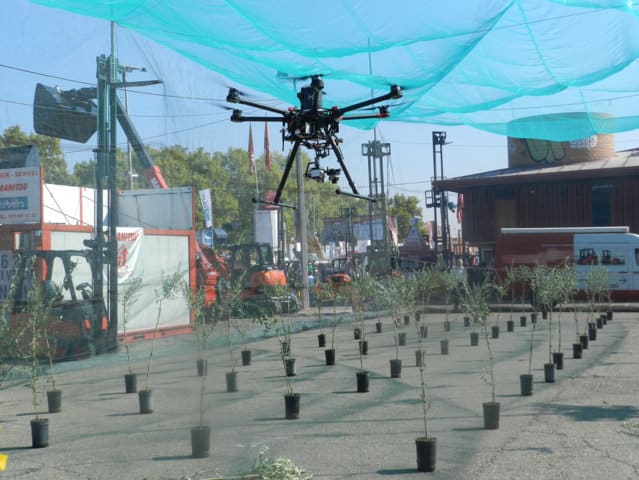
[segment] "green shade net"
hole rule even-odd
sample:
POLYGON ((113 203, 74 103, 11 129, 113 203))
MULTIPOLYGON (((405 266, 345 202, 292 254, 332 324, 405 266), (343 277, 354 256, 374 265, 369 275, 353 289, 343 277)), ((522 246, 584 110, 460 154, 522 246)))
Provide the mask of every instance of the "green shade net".
MULTIPOLYGON (((325 107, 348 104, 387 92, 390 84, 399 84, 404 90, 404 98, 392 104, 390 120, 444 125, 467 125, 501 135, 562 141, 584 138, 594 134, 628 131, 639 127, 639 7, 633 1, 465 0, 442 2, 415 0, 325 0, 321 2, 245 0, 32 0, 33 3, 108 20, 166 47, 242 85, 298 106, 295 91, 308 82, 300 78, 315 74, 323 74, 326 85, 325 107)), ((356 126, 371 129, 374 121, 361 121, 356 126)))

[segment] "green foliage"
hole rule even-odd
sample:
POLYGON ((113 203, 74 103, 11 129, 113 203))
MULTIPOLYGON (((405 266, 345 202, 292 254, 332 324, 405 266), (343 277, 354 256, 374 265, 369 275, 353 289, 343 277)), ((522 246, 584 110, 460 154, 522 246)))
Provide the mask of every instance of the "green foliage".
POLYGON ((289 459, 281 457, 275 457, 273 458, 268 456, 268 447, 262 447, 259 451, 254 470, 261 480, 310 480, 313 476, 309 474, 303 469, 297 466, 289 459))
POLYGON ((414 217, 418 217, 421 222, 422 210, 419 205, 419 198, 412 196, 405 196, 401 194, 395 194, 390 201, 388 211, 388 215, 397 219, 397 228, 398 238, 402 241, 407 237, 411 227, 410 222, 414 217))

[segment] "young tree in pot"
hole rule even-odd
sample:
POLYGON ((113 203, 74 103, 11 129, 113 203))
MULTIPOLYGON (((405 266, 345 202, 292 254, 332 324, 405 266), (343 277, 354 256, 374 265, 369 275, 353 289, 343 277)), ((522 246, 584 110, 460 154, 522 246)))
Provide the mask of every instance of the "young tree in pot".
MULTIPOLYGON (((532 323, 532 327, 530 331, 529 343, 528 372, 520 375, 520 390, 522 396, 528 396, 533 394, 533 380, 532 365, 534 346, 534 339, 537 323, 536 323, 532 323)), ((531 285, 533 281, 533 269, 527 266, 523 266, 518 269, 518 277, 524 284, 531 285)), ((525 316, 522 318, 525 320, 525 316)))
POLYGON ((327 290, 329 293, 329 297, 333 304, 333 313, 331 319, 331 344, 330 348, 325 350, 325 359, 326 365, 335 365, 335 335, 336 329, 340 319, 338 317, 337 305, 343 298, 335 287, 331 287, 327 290))
POLYGON ((324 332, 324 328, 322 311, 323 303, 332 299, 333 295, 332 296, 331 290, 335 290, 330 286, 320 288, 316 288, 315 296, 316 300, 317 314, 318 325, 320 333, 318 335, 318 348, 325 348, 326 344, 326 336, 324 332))
POLYGON ((359 301, 357 307, 358 324, 360 329, 361 334, 358 347, 360 364, 360 368, 356 375, 357 385, 357 392, 364 393, 369 391, 369 372, 364 369, 364 357, 368 352, 368 342, 366 339, 365 325, 364 304, 379 296, 380 288, 379 283, 375 280, 373 276, 366 272, 360 272, 353 281, 355 287, 359 293, 359 301))
POLYGON ((209 456, 210 442, 210 426, 204 422, 205 413, 206 379, 206 373, 208 362, 208 340, 214 329, 216 322, 215 318, 207 319, 205 293, 203 288, 192 289, 184 280, 181 285, 182 294, 190 310, 192 317, 193 327, 196 337, 196 343, 198 374, 201 378, 200 386, 199 405, 199 424, 190 428, 191 437, 192 455, 195 458, 204 458, 209 456))
POLYGON ((484 378, 490 386, 490 401, 483 403, 484 429, 499 429, 500 402, 496 402, 495 391, 496 387, 494 369, 494 354, 492 349, 488 327, 488 318, 490 311, 488 300, 488 295, 492 285, 488 278, 481 284, 477 284, 466 287, 462 302, 464 310, 474 319, 481 319, 481 324, 483 336, 486 344, 488 356, 488 379, 484 378))
POLYGON ((140 414, 146 414, 153 413, 153 407, 151 381, 150 380, 154 350, 159 329, 160 321, 162 313, 162 307, 165 301, 174 300, 177 294, 184 273, 175 272, 162 281, 160 290, 157 292, 156 303, 158 307, 156 319, 154 327, 152 340, 148 358, 145 379, 145 386, 143 390, 138 391, 139 405, 140 414))
POLYGON ((553 362, 558 370, 563 369, 562 333, 562 317, 563 305, 567 303, 573 299, 575 287, 575 274, 574 269, 571 263, 565 262, 562 266, 555 269, 555 283, 557 291, 555 296, 558 310, 557 321, 558 345, 557 351, 553 353, 553 362))
POLYGON ((479 297, 484 294, 486 294, 487 285, 486 281, 482 284, 464 284, 462 292, 460 296, 461 307, 465 315, 471 319, 472 326, 472 330, 470 334, 470 342, 471 346, 479 346, 479 332, 477 332, 476 326, 482 321, 486 322, 486 318, 482 318, 480 314, 481 310, 479 303, 479 297))
POLYGON ((600 310, 600 305, 609 286, 609 278, 607 270, 602 265, 596 265, 587 272, 585 280, 588 300, 588 322, 586 332, 590 341, 595 341, 597 336, 597 327, 594 319, 594 315, 596 311, 600 310))
POLYGON ((403 326, 400 320, 404 291, 401 283, 405 280, 401 277, 388 277, 380 289, 378 300, 380 306, 384 309, 388 309, 390 313, 394 334, 395 358, 390 360, 390 374, 391 378, 401 378, 401 373, 402 361, 399 357, 399 345, 405 345, 406 333, 401 331, 403 326))
POLYGON ((544 364, 544 378, 547 383, 551 383, 555 381, 555 365, 553 361, 552 348, 552 335, 553 327, 552 316, 553 310, 552 306, 558 297, 559 288, 558 281, 557 268, 544 265, 536 265, 533 269, 532 273, 531 286, 534 296, 536 305, 539 305, 541 310, 548 312, 548 354, 549 352, 548 362, 544 364))
MULTIPOLYGON (((286 388, 286 393, 284 397, 285 403, 285 419, 298 419, 300 412, 300 394, 294 392, 293 385, 291 381, 290 352, 291 346, 290 325, 286 324, 282 319, 275 319, 272 325, 275 329, 276 336, 278 340, 280 356, 284 372, 284 376, 286 388)), ((271 326, 267 318, 264 318, 264 325, 271 326)))
POLYGON ((511 265, 505 267, 505 274, 502 285, 504 289, 510 295, 510 301, 509 318, 507 321, 507 331, 510 332, 514 331, 514 307, 516 299, 516 288, 519 277, 520 270, 518 268, 511 265))
POLYGON ((123 344, 126 353, 127 365, 127 372, 124 377, 125 381, 125 393, 137 393, 137 375, 134 371, 131 360, 130 351, 130 346, 127 332, 130 310, 137 302, 141 291, 144 286, 142 276, 133 276, 124 283, 122 292, 119 297, 119 301, 122 308, 123 344))
MULTIPOLYGON (((418 471, 430 472, 435 471, 436 465, 436 452, 437 438, 430 436, 428 421, 428 415, 430 408, 430 401, 427 396, 427 388, 425 372, 425 364, 424 357, 425 353, 423 337, 419 334, 419 349, 421 361, 418 364, 420 379, 420 387, 424 432, 423 436, 416 438, 415 442, 416 446, 417 466, 418 471)), ((430 293, 428 290, 424 292, 428 302, 430 301, 430 294, 437 286, 437 280, 442 281, 436 270, 430 269, 430 273, 424 273, 422 278, 414 281, 415 286, 409 286, 409 289, 413 290, 413 298, 417 298, 418 286, 430 288, 430 293), (433 281, 424 283, 429 275, 433 281)))
POLYGON ((32 448, 43 448, 49 446, 49 426, 48 419, 40 417, 40 404, 38 386, 38 382, 40 371, 40 357, 49 353, 47 346, 49 316, 51 303, 53 299, 44 292, 44 287, 35 258, 29 258, 25 264, 29 266, 26 271, 19 274, 32 278, 31 284, 26 296, 26 300, 16 304, 21 318, 11 326, 6 340, 9 354, 23 361, 29 373, 34 417, 30 422, 32 443, 32 448))

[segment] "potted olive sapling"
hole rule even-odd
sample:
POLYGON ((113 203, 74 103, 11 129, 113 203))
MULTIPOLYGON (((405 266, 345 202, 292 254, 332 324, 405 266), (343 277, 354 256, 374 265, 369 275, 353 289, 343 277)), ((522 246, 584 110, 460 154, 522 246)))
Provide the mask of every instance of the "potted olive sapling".
POLYGON ((589 341, 595 341, 597 337, 597 325, 594 319, 595 312, 600 313, 601 305, 604 300, 609 287, 609 279, 608 272, 601 264, 593 267, 586 273, 586 289, 588 300, 588 323, 586 332, 588 336, 589 341))
POLYGON ((470 346, 479 346, 479 333, 477 330, 477 325, 479 325, 481 321, 486 319, 477 315, 480 310, 476 304, 476 297, 480 292, 484 295, 486 287, 486 282, 479 284, 469 284, 467 283, 463 285, 460 297, 460 302, 462 310, 467 318, 469 318, 472 326, 472 329, 470 335, 470 346))
POLYGON ((556 302, 558 287, 557 282, 556 267, 551 267, 544 265, 537 265, 532 269, 531 282, 531 287, 535 305, 539 306, 541 310, 549 313, 548 336, 548 362, 544 364, 544 376, 545 382, 550 383, 555 382, 555 367, 552 356, 552 333, 553 329, 552 318, 552 305, 556 302))
POLYGON ((335 365, 335 354, 336 356, 335 347, 335 334, 337 326, 339 322, 337 307, 338 302, 344 298, 339 294, 339 292, 333 287, 329 287, 327 291, 333 305, 333 311, 331 319, 331 345, 329 349, 325 349, 325 362, 327 366, 335 365))
POLYGON ((325 348, 326 344, 326 336, 324 332, 324 328, 322 311, 323 303, 330 300, 332 296, 331 293, 332 288, 330 286, 326 286, 322 288, 316 288, 315 297, 315 301, 317 309, 317 317, 319 332, 317 339, 318 339, 318 348, 325 348))
POLYGON ((400 320, 400 316, 402 309, 403 293, 403 289, 401 284, 404 280, 400 277, 389 277, 382 286, 378 300, 378 304, 383 308, 389 310, 391 318, 394 334, 395 358, 390 360, 390 378, 401 378, 402 361, 399 357, 399 346, 406 344, 406 333, 401 331, 402 327, 400 320))
POLYGON ((145 385, 143 390, 138 391, 139 405, 140 414, 146 414, 153 413, 153 404, 151 382, 151 372, 154 350, 159 329, 162 312, 162 308, 165 301, 174 300, 179 292, 179 286, 182 280, 183 274, 179 272, 175 272, 163 280, 159 290, 156 294, 157 313, 147 364, 145 379, 145 385))
POLYGON ((502 286, 506 291, 510 298, 509 318, 507 321, 507 332, 513 332, 515 324, 514 319, 514 307, 516 299, 516 287, 519 276, 518 275, 519 271, 516 267, 512 266, 506 266, 504 270, 504 274, 502 286))
POLYGON ((555 297, 557 302, 557 325, 558 347, 556 352, 553 352, 553 360, 558 370, 563 369, 563 361, 564 355, 562 349, 562 313, 564 309, 564 304, 567 304, 573 298, 575 281, 573 265, 566 261, 562 266, 557 268, 555 272, 555 283, 557 290, 555 297))
POLYGON ((369 372, 364 369, 364 357, 368 352, 368 342, 366 339, 364 304, 378 296, 380 288, 378 282, 369 274, 365 272, 359 274, 353 281, 354 287, 359 293, 359 300, 356 305, 357 315, 357 320, 360 331, 360 337, 358 345, 360 368, 356 374, 357 386, 357 392, 364 393, 369 391, 369 372))
POLYGON ((208 361, 208 342, 216 323, 215 318, 207 319, 207 313, 206 296, 203 288, 192 289, 187 282, 183 281, 181 287, 183 297, 191 312, 193 328, 196 338, 197 366, 198 374, 201 378, 199 400, 199 424, 190 428, 191 437, 192 457, 197 458, 205 458, 209 456, 210 444, 210 426, 205 423, 205 417, 206 377, 208 361))
MULTIPOLYGON (((421 335, 419 335, 420 359, 418 363, 420 378, 420 387, 424 435, 415 439, 416 446, 417 468, 418 471, 431 472, 435 470, 436 464, 436 451, 437 437, 431 437, 428 422, 428 416, 430 409, 430 400, 427 396, 427 388, 425 371, 424 352, 424 341, 421 335)), ((423 288, 425 277, 431 275, 435 279, 437 272, 429 268, 430 273, 415 281, 416 286, 414 290, 413 298, 415 298, 418 290, 417 285, 423 288)), ((436 287, 436 281, 426 283, 430 286, 432 292, 436 287)), ((427 302, 429 302, 430 294, 425 291, 427 302)))
POLYGON ((300 414, 300 394, 295 392, 291 378, 294 374, 294 363, 291 364, 291 353, 291 334, 290 325, 278 317, 272 322, 279 345, 279 352, 283 369, 286 388, 286 393, 284 397, 285 405, 285 419, 298 419, 300 414))
MULTIPOLYGON (((532 364, 534 348, 534 341, 537 323, 533 323, 530 331, 529 342, 528 369, 526 374, 520 374, 520 392, 522 396, 528 396, 533 394, 533 381, 534 377, 532 371, 532 364)), ((532 286, 533 282, 533 268, 523 266, 517 269, 517 278, 524 284, 532 286)), ((522 291, 522 299, 526 297, 522 291)), ((525 316, 521 319, 525 320, 525 316)))
POLYGON ((119 297, 119 300, 122 310, 123 344, 125 350, 127 362, 127 372, 124 376, 125 386, 125 393, 137 393, 137 375, 134 371, 131 360, 130 351, 130 346, 127 331, 130 312, 131 308, 137 303, 139 296, 144 284, 141 276, 133 276, 124 283, 122 292, 119 297))
POLYGON ((49 419, 40 417, 40 405, 38 385, 38 381, 40 374, 40 357, 48 354, 47 344, 48 328, 51 300, 45 296, 44 287, 39 272, 34 266, 35 258, 30 258, 26 263, 31 266, 23 274, 32 278, 31 284, 26 295, 26 300, 17 305, 19 311, 24 314, 24 320, 13 327, 10 332, 10 348, 9 353, 21 359, 29 374, 34 416, 30 423, 32 443, 33 448, 49 447, 49 419))
POLYGON ((481 284, 475 284, 466 287, 462 299, 462 303, 464 310, 472 319, 480 319, 483 336, 486 344, 488 356, 488 373, 487 377, 482 374, 482 379, 486 381, 490 387, 490 401, 483 403, 484 429, 499 429, 500 407, 500 403, 496 401, 495 391, 496 387, 494 368, 494 354, 491 345, 487 319, 490 313, 488 301, 488 295, 491 285, 487 279, 481 284))

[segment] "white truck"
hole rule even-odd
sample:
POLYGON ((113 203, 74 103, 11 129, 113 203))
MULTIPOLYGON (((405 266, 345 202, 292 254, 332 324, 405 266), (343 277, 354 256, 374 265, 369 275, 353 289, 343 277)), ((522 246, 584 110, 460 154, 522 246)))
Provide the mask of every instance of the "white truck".
POLYGON ((560 265, 567 261, 572 261, 576 272, 578 289, 584 291, 586 274, 597 265, 607 269, 609 277, 609 284, 613 300, 620 301, 639 301, 639 235, 630 232, 627 226, 615 227, 569 227, 547 228, 502 228, 496 242, 494 267, 500 272, 506 267, 522 265, 534 266, 535 264, 560 265))

